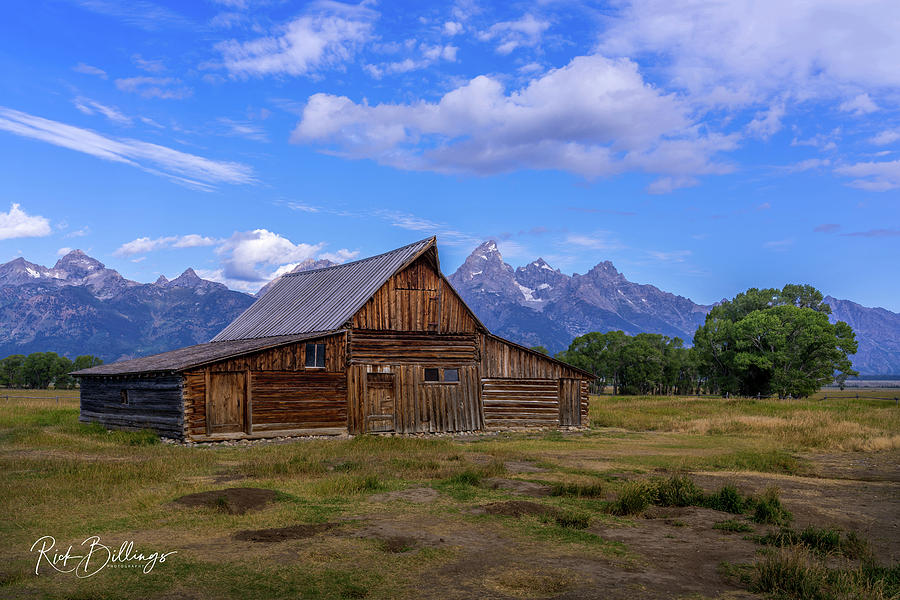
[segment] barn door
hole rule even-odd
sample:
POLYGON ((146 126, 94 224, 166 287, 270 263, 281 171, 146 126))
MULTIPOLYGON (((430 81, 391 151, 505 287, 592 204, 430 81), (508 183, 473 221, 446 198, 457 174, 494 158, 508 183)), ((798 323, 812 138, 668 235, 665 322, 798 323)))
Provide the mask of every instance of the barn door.
POLYGON ((381 432, 394 430, 395 396, 394 377, 393 373, 367 373, 366 432, 381 432))
POLYGON ((244 427, 246 404, 247 381, 245 372, 214 372, 209 374, 209 384, 207 388, 207 432, 211 434, 221 433, 240 432, 244 427))
POLYGON ((581 384, 580 380, 574 379, 562 378, 559 382, 559 424, 562 426, 581 426, 580 395, 581 384))

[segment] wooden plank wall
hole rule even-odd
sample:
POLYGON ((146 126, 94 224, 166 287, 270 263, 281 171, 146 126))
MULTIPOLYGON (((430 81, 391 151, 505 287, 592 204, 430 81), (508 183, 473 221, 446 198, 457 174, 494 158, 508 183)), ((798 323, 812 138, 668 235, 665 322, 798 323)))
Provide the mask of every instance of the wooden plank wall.
POLYGON ((588 426, 590 422, 589 419, 589 387, 590 381, 584 378, 581 382, 581 426, 588 426))
POLYGON ((559 403, 559 385, 557 379, 493 379, 483 379, 482 401, 484 405, 484 422, 487 429, 505 427, 554 427, 559 425, 560 408, 559 403))
POLYGON ((580 426, 581 422, 581 381, 576 379, 568 378, 561 378, 559 381, 559 424, 562 426, 580 426))
POLYGON ((330 427, 347 427, 347 399, 346 378, 343 373, 311 372, 300 373, 255 371, 251 375, 253 431, 330 427))
POLYGON ((96 422, 110 428, 125 429, 151 429, 166 437, 181 438, 183 434, 183 424, 181 407, 182 381, 179 375, 161 376, 151 377, 122 376, 114 377, 82 377, 80 384, 81 411, 79 420, 83 422, 96 422), (122 403, 122 389, 127 391, 128 404, 122 403))
POLYGON ((346 345, 344 332, 326 337, 311 339, 275 348, 260 351, 244 355, 212 364, 208 368, 212 371, 305 371, 305 349, 307 343, 326 343, 326 351, 325 372, 344 372, 346 361, 345 351, 346 345))
POLYGON ((563 377, 581 379, 585 376, 573 369, 548 359, 540 354, 528 351, 506 341, 485 335, 480 335, 481 340, 482 374, 483 378, 527 378, 556 379, 563 377))
POLYGON ((347 420, 346 338, 344 332, 326 337, 307 340, 222 361, 183 374, 184 435, 188 437, 201 437, 206 435, 206 372, 240 371, 249 372, 251 417, 254 431, 289 429, 345 428, 347 420), (326 343, 325 369, 305 369, 305 347, 306 343, 326 343))
POLYGON ((351 320, 351 327, 355 329, 406 331, 429 331, 439 333, 475 333, 477 324, 460 298, 444 278, 437 273, 428 256, 422 256, 412 264, 389 279, 351 320))
POLYGON ((483 429, 484 422, 480 404, 480 390, 477 364, 466 365, 443 363, 442 367, 459 368, 459 382, 424 382, 424 366, 416 364, 351 364, 348 369, 348 392, 350 412, 348 419, 348 427, 351 433, 363 433, 365 429, 365 416, 371 412, 366 386, 367 373, 393 373, 395 382, 395 431, 403 433, 473 431, 483 429))
POLYGON ((474 364, 477 359, 477 343, 475 334, 433 334, 414 332, 404 332, 353 330, 349 335, 348 362, 352 364, 360 363, 373 364, 413 364, 443 366, 474 364))

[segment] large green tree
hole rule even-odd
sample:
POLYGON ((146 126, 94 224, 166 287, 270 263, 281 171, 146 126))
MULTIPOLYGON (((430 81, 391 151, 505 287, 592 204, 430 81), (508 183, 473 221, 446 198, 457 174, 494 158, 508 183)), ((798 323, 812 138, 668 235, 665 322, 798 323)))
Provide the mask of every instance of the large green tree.
POLYGON ((20 354, 16 354, 5 357, 0 361, 0 382, 4 387, 11 388, 21 387, 23 384, 23 375, 22 368, 25 360, 25 356, 20 354))
POLYGON ((722 393, 748 395, 807 396, 826 384, 856 374, 848 357, 857 351, 856 335, 845 322, 830 323, 828 316, 831 311, 820 292, 812 286, 790 284, 781 289, 751 289, 713 308, 695 334, 694 346, 701 369, 706 376, 709 387, 722 393))

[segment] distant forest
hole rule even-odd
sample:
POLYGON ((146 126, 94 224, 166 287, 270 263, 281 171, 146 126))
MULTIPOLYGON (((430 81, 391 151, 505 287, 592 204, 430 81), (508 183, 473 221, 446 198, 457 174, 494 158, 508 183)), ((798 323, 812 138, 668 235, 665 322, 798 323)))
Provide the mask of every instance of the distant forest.
POLYGON ((103 363, 102 359, 91 355, 84 355, 78 356, 73 360, 53 352, 36 352, 28 355, 16 354, 0 359, 0 386, 8 388, 19 388, 46 389, 52 387, 56 389, 74 389, 77 384, 77 380, 69 374, 74 371, 99 365, 103 363))

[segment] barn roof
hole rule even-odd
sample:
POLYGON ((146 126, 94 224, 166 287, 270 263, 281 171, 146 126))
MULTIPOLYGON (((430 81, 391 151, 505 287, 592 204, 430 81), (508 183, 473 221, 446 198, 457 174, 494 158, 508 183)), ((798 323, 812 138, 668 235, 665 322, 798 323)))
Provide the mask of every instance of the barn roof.
POLYGON ((395 273, 435 246, 435 238, 431 237, 379 255, 340 265, 284 275, 275 285, 221 332, 214 337, 213 341, 233 340, 305 333, 312 331, 323 331, 341 328, 376 292, 395 273))
POLYGON ((310 332, 306 334, 279 336, 252 339, 211 342, 182 348, 159 354, 102 365, 77 371, 71 374, 78 376, 99 376, 180 371, 252 352, 276 347, 333 333, 327 332, 310 332))

